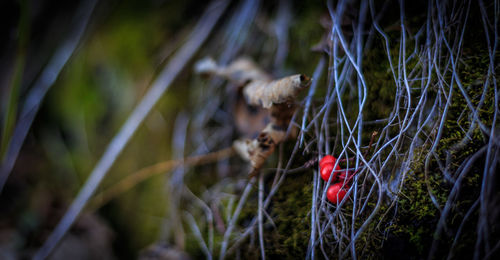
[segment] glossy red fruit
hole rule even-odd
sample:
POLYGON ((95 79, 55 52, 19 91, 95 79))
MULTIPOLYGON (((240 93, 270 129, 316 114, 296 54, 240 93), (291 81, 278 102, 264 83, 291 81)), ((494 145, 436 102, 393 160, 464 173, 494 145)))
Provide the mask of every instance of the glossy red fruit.
POLYGON ((338 173, 342 170, 341 169, 337 164, 337 168, 336 166, 335 171, 332 172, 334 165, 333 163, 326 163, 328 164, 324 164, 324 166, 320 168, 320 173, 321 177, 324 181, 328 181, 331 175, 333 174, 332 181, 330 182, 334 183, 336 181, 338 173))
POLYGON ((338 174, 337 179, 339 182, 343 182, 345 181, 350 182, 354 177, 357 172, 358 171, 347 170, 343 170, 338 174))
POLYGON ((325 156, 321 159, 319 163, 320 169, 324 167, 324 165, 329 164, 335 164, 337 159, 333 156, 331 155, 327 155, 325 156))
POLYGON ((335 183, 328 188, 327 193, 327 199, 331 202, 336 204, 340 203, 345 196, 348 190, 349 190, 349 186, 348 185, 344 185, 344 186, 342 189, 343 184, 341 183, 335 183))
POLYGON ((338 175, 337 177, 339 182, 343 182, 346 178, 350 179, 352 175, 352 172, 347 170, 342 170, 338 175))

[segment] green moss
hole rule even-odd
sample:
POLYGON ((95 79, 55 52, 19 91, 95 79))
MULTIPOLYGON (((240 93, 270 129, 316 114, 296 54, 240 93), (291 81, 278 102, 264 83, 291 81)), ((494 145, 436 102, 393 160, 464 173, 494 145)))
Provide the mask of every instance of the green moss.
MULTIPOLYGON (((398 250, 401 256, 410 255, 416 258, 427 257, 432 242, 435 237, 434 231, 440 216, 439 210, 434 206, 429 194, 429 189, 435 197, 440 207, 444 206, 451 188, 451 184, 446 181, 438 167, 438 163, 434 157, 430 162, 429 171, 426 178, 424 171, 424 164, 425 156, 429 150, 430 146, 423 146, 416 150, 412 170, 405 181, 401 196, 398 202, 395 221, 391 226, 391 231, 386 242, 387 247, 382 252, 388 252, 396 243, 402 250, 398 250)), ((480 149, 485 143, 485 139, 476 125, 470 136, 471 140, 467 145, 461 146, 457 145, 465 136, 470 124, 470 111, 462 94, 456 88, 456 92, 453 96, 437 151, 438 159, 442 165, 450 159, 449 172, 455 172, 460 164, 467 158, 480 149)), ((450 212, 447 219, 447 231, 438 238, 440 246, 437 253, 437 257, 444 257, 452 243, 456 232, 464 216, 478 196, 480 191, 481 175, 484 161, 478 160, 473 166, 462 183, 461 192, 450 212)), ((482 95, 482 88, 476 85, 482 85, 482 79, 487 67, 484 52, 478 55, 479 50, 473 51, 466 49, 464 53, 464 66, 461 70, 460 76, 462 83, 475 106, 477 106, 482 95)), ((454 251, 455 255, 468 256, 472 257, 470 249, 475 243, 475 225, 466 225, 462 231, 462 234, 454 251)), ((486 94, 484 105, 479 115, 487 124, 491 125, 493 102, 493 92, 491 88, 486 94)), ((476 212, 469 220, 477 217, 476 212)))
MULTIPOLYGON (((287 176, 281 187, 275 195, 270 206, 267 211, 274 221, 275 227, 271 224, 266 224, 264 228, 264 235, 266 256, 272 259, 292 259, 306 254, 310 235, 310 215, 312 187, 312 172, 307 171, 287 176)), ((255 211, 257 207, 257 200, 254 198, 247 203, 247 205, 240 215, 240 224, 244 226, 249 224, 251 219, 256 215, 255 211)), ((256 243, 244 245, 241 249, 241 254, 247 259, 259 259, 259 246, 257 241, 256 243)), ((267 183, 270 187, 273 178, 269 178, 267 183)))
POLYGON ((289 259, 299 255, 304 256, 306 253, 310 235, 310 218, 309 214, 311 206, 312 185, 310 184, 312 180, 311 172, 304 172, 296 176, 290 176, 276 195, 271 212, 272 215, 277 222, 275 222, 277 228, 273 230, 266 237, 266 253, 271 258, 276 258, 289 259))
MULTIPOLYGON (((430 191, 436 199, 438 205, 442 208, 447 200, 452 186, 444 177, 435 158, 431 158, 427 174, 424 170, 424 160, 431 147, 427 145, 416 149, 410 172, 407 176, 397 204, 391 208, 384 202, 378 214, 356 244, 356 251, 365 259, 376 259, 389 257, 412 259, 426 258, 435 237, 434 232, 441 213, 435 206, 429 194, 430 191)), ((471 141, 463 146, 456 145, 464 138, 470 124, 470 110, 461 92, 455 84, 454 93, 437 151, 439 163, 444 165, 446 160, 450 160, 449 172, 453 173, 464 160, 476 152, 485 144, 487 139, 476 125, 471 134, 471 141)), ((385 117, 391 112, 394 101, 394 83, 382 42, 378 38, 372 48, 365 53, 363 68, 366 81, 368 85, 367 107, 364 111, 364 120, 372 120, 385 117)), ((464 216, 479 195, 484 162, 480 159, 473 166, 462 183, 461 192, 447 218, 447 229, 439 238, 438 258, 444 256, 453 242, 454 235, 464 216)), ((478 105, 483 93, 484 76, 487 71, 488 56, 483 46, 474 45, 464 48, 458 76, 474 106, 478 105)), ((474 246, 475 225, 465 225, 454 251, 455 255, 471 256, 470 248, 474 246)), ((494 106, 494 94, 492 84, 484 97, 484 103, 478 115, 486 125, 491 125, 494 106)), ((391 46, 391 55, 397 58, 399 46, 391 46)), ((397 174, 398 162, 394 162, 388 169, 394 169, 391 174, 397 174)), ((412 91, 413 98, 418 98, 421 93, 417 90, 412 91)), ((367 212, 374 208, 376 202, 369 202, 367 212)), ((468 220, 473 223, 478 216, 475 212, 468 220)), ((364 141, 372 129, 366 127, 364 135, 364 141)), ((433 98, 436 89, 429 89, 429 98, 433 98)), ((403 149, 409 148, 409 143, 405 139, 402 144, 403 149)), ((412 69, 419 64, 410 62, 407 67, 412 69)), ((368 216, 360 216, 359 221, 363 222, 368 216)), ((352 205, 345 205, 347 212, 352 205)), ((352 114, 358 111, 347 111, 352 114)))
POLYGON ((442 177, 436 172, 432 172, 428 174, 428 184, 423 170, 423 164, 417 164, 415 168, 416 171, 409 175, 402 190, 401 198, 398 202, 398 208, 396 222, 393 226, 393 234, 398 237, 407 239, 408 245, 415 248, 413 256, 420 256, 424 257, 432 241, 434 229, 440 214, 438 209, 434 205, 429 194, 429 189, 432 193, 441 207, 445 203, 448 191, 442 177))
POLYGON ((395 95, 394 81, 387 57, 385 53, 385 47, 381 39, 374 41, 374 47, 366 52, 363 65, 365 80, 368 87, 368 91, 366 104, 366 108, 363 112, 366 119, 371 120, 384 118, 389 115, 393 107, 395 95))

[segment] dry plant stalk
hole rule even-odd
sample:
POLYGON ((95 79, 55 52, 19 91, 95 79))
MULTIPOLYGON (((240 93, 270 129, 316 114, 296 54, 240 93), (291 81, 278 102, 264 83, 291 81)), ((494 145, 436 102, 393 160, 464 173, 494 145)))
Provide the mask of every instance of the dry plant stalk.
POLYGON ((244 159, 249 162, 252 168, 250 172, 250 176, 254 176, 273 152, 277 144, 285 140, 287 136, 287 130, 291 119, 296 109, 295 100, 300 91, 308 87, 313 79, 301 74, 294 75, 275 80, 272 80, 271 76, 258 67, 255 63, 247 58, 241 58, 234 61, 226 67, 218 66, 212 58, 205 58, 197 63, 195 69, 197 73, 213 75, 223 77, 235 84, 243 89, 242 93, 248 105, 253 106, 260 106, 270 111, 270 121, 255 139, 248 139, 238 140, 234 142, 233 146, 238 154, 244 159))
POLYGON ((89 207, 92 211, 99 208, 118 196, 134 187, 138 184, 154 176, 167 173, 172 170, 182 165, 185 166, 193 166, 211 163, 230 157, 234 154, 234 150, 232 147, 199 156, 189 157, 179 160, 170 160, 158 163, 141 169, 127 176, 127 177, 100 193, 95 195, 93 200, 89 203, 89 207))

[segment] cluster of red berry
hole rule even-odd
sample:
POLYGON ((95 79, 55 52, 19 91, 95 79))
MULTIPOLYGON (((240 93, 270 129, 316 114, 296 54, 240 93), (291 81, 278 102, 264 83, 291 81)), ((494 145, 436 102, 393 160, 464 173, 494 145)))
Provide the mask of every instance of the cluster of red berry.
POLYGON ((331 176, 331 181, 332 185, 328 188, 327 193, 327 199, 331 202, 337 204, 341 202, 350 188, 348 183, 353 176, 349 176, 349 172, 340 168, 338 164, 335 166, 337 160, 334 156, 326 155, 321 159, 319 163, 320 169, 320 174, 322 179, 327 182, 331 176))

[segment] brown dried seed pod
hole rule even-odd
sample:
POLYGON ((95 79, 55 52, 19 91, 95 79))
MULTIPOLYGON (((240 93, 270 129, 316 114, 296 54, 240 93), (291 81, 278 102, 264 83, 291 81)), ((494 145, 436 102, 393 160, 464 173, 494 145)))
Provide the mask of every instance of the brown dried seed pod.
POLYGON ((217 65, 215 61, 212 58, 208 57, 197 62, 195 66, 195 72, 202 74, 209 74, 223 77, 232 82, 236 84, 241 86, 251 81, 259 80, 264 81, 271 81, 272 79, 269 74, 266 73, 262 70, 251 60, 247 58, 240 58, 231 63, 225 67, 217 65))
POLYGON ((256 175, 268 157, 272 154, 277 144, 283 142, 286 138, 288 126, 296 108, 295 104, 295 100, 300 91, 310 85, 312 79, 302 74, 293 75, 276 80, 271 80, 270 76, 262 71, 255 63, 245 58, 239 59, 232 63, 226 67, 219 67, 213 60, 208 58, 197 63, 196 68, 197 72, 211 74, 224 77, 230 81, 244 86, 242 92, 248 104, 252 106, 261 106, 270 111, 270 121, 255 139, 238 140, 234 142, 233 147, 240 156, 251 164, 252 169, 249 176, 256 175))
POLYGON ((259 105, 265 108, 270 108, 274 104, 279 104, 294 101, 299 92, 310 85, 311 79, 304 75, 299 74, 268 82, 269 81, 257 80, 253 81, 244 87, 244 94, 249 104, 254 105, 259 105))

